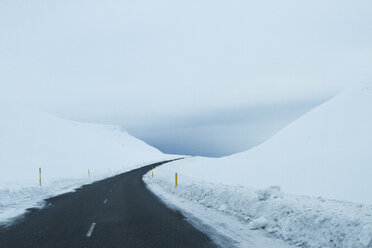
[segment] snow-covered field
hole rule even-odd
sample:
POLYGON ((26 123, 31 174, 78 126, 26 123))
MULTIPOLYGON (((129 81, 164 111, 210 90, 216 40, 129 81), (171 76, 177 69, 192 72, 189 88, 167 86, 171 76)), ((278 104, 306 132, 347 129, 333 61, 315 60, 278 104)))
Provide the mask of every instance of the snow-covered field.
POLYGON ((0 99, 0 222, 4 222, 24 212, 26 208, 43 205, 41 201, 47 197, 69 191, 87 183, 110 176, 116 173, 124 172, 150 163, 174 158, 175 156, 167 155, 128 134, 119 127, 115 126, 81 123, 60 118, 40 110, 0 99), (42 187, 39 187, 39 167, 42 171, 42 187), (91 175, 88 179, 88 169, 91 175))
POLYGON ((186 159, 166 164, 156 169, 154 178, 144 178, 150 187, 156 194, 176 196, 215 210, 244 222, 247 229, 261 229, 291 244, 303 247, 314 247, 361 248, 372 247, 372 154, 369 150, 372 146, 372 114, 372 87, 364 85, 344 92, 300 118, 266 142, 248 151, 219 159, 198 157, 186 159), (179 178, 179 186, 174 188, 174 175, 177 171, 179 178))

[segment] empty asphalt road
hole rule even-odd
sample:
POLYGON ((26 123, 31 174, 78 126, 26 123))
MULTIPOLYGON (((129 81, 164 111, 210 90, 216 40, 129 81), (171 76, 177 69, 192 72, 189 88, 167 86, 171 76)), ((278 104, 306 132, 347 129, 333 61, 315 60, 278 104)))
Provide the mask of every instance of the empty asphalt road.
POLYGON ((55 197, 46 200, 46 207, 42 209, 32 209, 21 219, 9 227, 0 227, 0 248, 18 248, 23 247, 44 248, 64 247, 62 248, 87 247, 112 248, 110 247, 131 248, 143 247, 150 248, 177 248, 188 247, 199 248, 216 246, 207 236, 198 230, 187 221, 182 214, 169 208, 151 192, 147 189, 141 177, 152 168, 167 162, 161 162, 144 167, 84 186, 75 192, 65 194, 55 197))

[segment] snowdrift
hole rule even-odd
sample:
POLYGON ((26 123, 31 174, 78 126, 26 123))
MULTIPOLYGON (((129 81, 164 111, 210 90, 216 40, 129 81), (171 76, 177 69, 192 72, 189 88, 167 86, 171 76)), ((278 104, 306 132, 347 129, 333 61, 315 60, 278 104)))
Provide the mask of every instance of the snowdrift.
MULTIPOLYGON (((301 196, 285 194, 277 187, 270 187, 258 190, 242 186, 235 186, 204 182, 194 179, 183 174, 179 174, 179 185, 175 188, 173 180, 168 179, 175 176, 170 173, 165 173, 159 169, 154 170, 154 178, 147 174, 144 179, 149 189, 160 197, 171 206, 175 205, 186 215, 199 216, 201 226, 211 223, 210 216, 198 213, 214 211, 218 212, 213 216, 212 229, 221 235, 229 237, 237 244, 233 247, 252 247, 262 248, 273 247, 282 247, 280 241, 286 241, 289 247, 317 248, 322 247, 353 248, 372 248, 372 205, 330 200, 318 197, 301 196), (255 238, 261 236, 271 237, 273 245, 268 245, 267 239, 263 242, 255 238), (193 203, 199 206, 196 210, 185 204, 185 200, 189 203, 193 203), (256 233, 251 231, 260 231, 263 233, 256 233), (226 227, 221 229, 217 226, 226 227), (234 232, 231 236, 232 229, 234 232), (280 238, 275 240, 274 237, 280 238)), ((215 240, 218 244, 220 240, 215 240)))
POLYGON ((0 99, 0 221, 20 213, 26 208, 47 196, 71 190, 76 187, 94 180, 109 176, 119 172, 123 172, 152 162, 164 160, 174 157, 162 153, 158 150, 131 136, 116 126, 90 124, 77 122, 60 118, 43 111, 0 99), (42 181, 43 187, 39 188, 39 168, 42 168, 42 181), (88 168, 92 178, 88 179, 88 168))

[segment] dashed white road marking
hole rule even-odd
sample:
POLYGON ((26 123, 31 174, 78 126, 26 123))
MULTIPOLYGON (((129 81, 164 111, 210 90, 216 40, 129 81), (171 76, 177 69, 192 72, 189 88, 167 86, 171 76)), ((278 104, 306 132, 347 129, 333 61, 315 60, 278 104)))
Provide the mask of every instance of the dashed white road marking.
POLYGON ((106 204, 108 200, 109 199, 105 199, 103 203, 106 204))
POLYGON ((86 235, 86 237, 90 237, 92 234, 95 227, 96 223, 93 222, 90 227, 86 235))

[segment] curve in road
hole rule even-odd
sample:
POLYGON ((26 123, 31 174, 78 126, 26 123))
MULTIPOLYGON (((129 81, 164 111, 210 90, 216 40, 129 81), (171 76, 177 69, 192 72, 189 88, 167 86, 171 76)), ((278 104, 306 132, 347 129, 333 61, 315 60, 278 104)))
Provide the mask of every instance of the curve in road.
POLYGON ((0 248, 19 248, 23 247, 48 248, 61 247, 65 248, 84 247, 90 247, 109 248, 114 247, 127 248, 153 248, 212 247, 216 247, 209 237, 198 230, 188 222, 181 213, 167 207, 163 202, 147 189, 141 177, 152 168, 170 161, 153 164, 97 182, 82 187, 73 192, 57 196, 46 200, 46 207, 42 209, 30 209, 23 218, 12 225, 0 228, 0 248))

